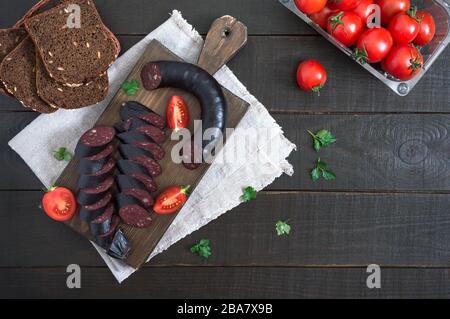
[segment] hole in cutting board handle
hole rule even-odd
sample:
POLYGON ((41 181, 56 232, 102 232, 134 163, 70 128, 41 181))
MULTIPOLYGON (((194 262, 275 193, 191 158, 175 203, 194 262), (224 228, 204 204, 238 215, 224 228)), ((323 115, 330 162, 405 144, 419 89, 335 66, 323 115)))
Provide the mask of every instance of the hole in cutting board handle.
POLYGON ((226 38, 230 36, 232 32, 230 28, 228 27, 224 27, 226 28, 223 28, 222 32, 221 36, 222 34, 222 38, 226 38))

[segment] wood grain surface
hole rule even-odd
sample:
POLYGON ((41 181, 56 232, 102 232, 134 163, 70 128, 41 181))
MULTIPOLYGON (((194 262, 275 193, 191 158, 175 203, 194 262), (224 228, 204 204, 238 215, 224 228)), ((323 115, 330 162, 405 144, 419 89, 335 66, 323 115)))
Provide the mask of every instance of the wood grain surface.
MULTIPOLYGON (((42 186, 27 166, 6 144, 9 140, 38 115, 25 111, 10 98, 0 96, 0 223, 4 226, 0 236, 2 247, 0 251, 0 297, 50 297, 87 298, 91 297, 272 298, 449 298, 450 210, 448 123, 450 119, 450 69, 448 65, 450 50, 446 50, 410 95, 399 98, 274 0, 231 0, 227 1, 195 0, 184 1, 178 0, 95 0, 105 22, 117 33, 125 50, 167 19, 172 9, 179 9, 201 34, 205 35, 214 19, 230 13, 248 26, 248 45, 228 65, 254 95, 264 104, 298 148, 289 159, 295 169, 295 176, 279 178, 253 202, 240 206, 179 242, 145 266, 122 285, 118 285, 98 255, 84 238, 47 218, 39 208, 42 186), (319 154, 338 174, 337 181, 312 183, 307 175, 317 156, 305 129, 317 130, 328 127, 337 137, 339 142, 319 154), (306 58, 320 59, 328 70, 329 82, 319 98, 297 91, 294 74, 297 63, 306 58), (82 266, 82 290, 66 289, 66 267, 73 262, 82 266), (378 263, 382 268, 382 289, 368 289, 365 283, 367 264, 378 263), (210 239, 213 253, 207 262, 189 252, 190 246, 204 238, 210 239), (274 226, 277 220, 289 220, 294 229, 289 237, 276 237, 274 226)), ((0 0, 0 28, 14 23, 34 1, 30 0, 14 1, 0 0)))

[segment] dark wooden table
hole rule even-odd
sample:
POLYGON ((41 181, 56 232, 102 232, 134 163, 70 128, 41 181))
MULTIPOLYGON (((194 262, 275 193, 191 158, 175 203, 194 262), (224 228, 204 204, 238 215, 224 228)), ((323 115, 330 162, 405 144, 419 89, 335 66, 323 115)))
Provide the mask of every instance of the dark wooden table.
MULTIPOLYGON (((0 297, 176 297, 180 298, 211 297, 295 298, 302 297, 450 297, 450 69, 448 65, 450 50, 446 50, 421 82, 408 97, 400 98, 346 57, 274 0, 234 0, 222 1, 200 0, 170 0, 160 1, 138 0, 96 0, 99 10, 105 21, 119 37, 125 50, 167 19, 172 9, 177 8, 204 35, 213 19, 229 13, 247 24, 250 36, 247 47, 230 63, 230 67, 255 96, 265 105, 284 129, 286 134, 300 149, 289 158, 296 170, 295 177, 282 177, 260 194, 257 200, 241 206, 176 244, 122 284, 118 285, 109 270, 88 242, 63 225, 52 222, 38 208, 42 195, 41 184, 20 158, 8 147, 7 142, 37 116, 9 98, 0 97, 0 226, 0 297), (312 183, 307 173, 317 157, 306 129, 316 130, 328 128, 338 137, 338 143, 320 154, 338 174, 337 181, 312 183), (329 82, 319 98, 297 90, 294 78, 297 62, 307 58, 321 59, 329 72, 329 82), (69 290, 66 286, 66 266, 78 263, 82 268, 82 289, 69 290), (190 253, 189 247, 203 237, 212 242, 213 256, 206 262, 190 253), (368 289, 366 285, 368 264, 379 264, 382 268, 382 289, 368 289), (294 231, 287 237, 277 237, 273 226, 278 219, 289 219, 294 231)), ((34 1, 1 0, 0 5, 0 27, 10 26, 34 1)))

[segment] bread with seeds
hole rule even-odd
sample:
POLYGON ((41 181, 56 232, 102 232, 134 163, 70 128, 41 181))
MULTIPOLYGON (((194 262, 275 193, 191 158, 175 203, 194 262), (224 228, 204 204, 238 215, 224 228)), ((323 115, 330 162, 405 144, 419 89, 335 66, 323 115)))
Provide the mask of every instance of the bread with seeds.
POLYGON ((115 61, 120 52, 120 45, 116 37, 103 23, 92 0, 68 0, 47 11, 33 17, 25 22, 25 27, 34 42, 37 51, 49 76, 58 82, 67 86, 77 87, 90 82, 105 74, 110 65, 115 61), (80 19, 77 19, 77 6, 79 7, 80 19), (76 22, 80 22, 79 28, 76 22))

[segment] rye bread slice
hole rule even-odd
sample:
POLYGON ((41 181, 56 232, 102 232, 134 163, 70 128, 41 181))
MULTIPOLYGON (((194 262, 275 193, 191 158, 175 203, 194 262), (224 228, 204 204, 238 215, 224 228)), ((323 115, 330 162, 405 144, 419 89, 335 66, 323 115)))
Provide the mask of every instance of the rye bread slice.
POLYGON ((37 95, 36 84, 35 61, 35 52, 33 44, 29 37, 27 37, 8 55, 5 58, 0 67, 0 77, 8 92, 20 101, 24 106, 41 113, 52 113, 57 110, 46 103, 37 95))
POLYGON ((50 78, 45 69, 41 60, 37 54, 36 57, 36 81, 37 93, 42 99, 50 105, 65 109, 75 109, 93 105, 103 100, 107 95, 109 87, 108 75, 106 74, 98 78, 89 84, 77 87, 72 87, 64 86, 50 78))
POLYGON ((92 0, 73 0, 65 1, 57 6, 26 21, 25 27, 34 42, 40 57, 48 74, 58 82, 70 86, 79 86, 90 82, 103 75, 118 56, 120 49, 120 45, 117 39, 103 23, 92 0), (70 9, 70 5, 79 5, 81 17, 81 28, 68 28, 68 21, 72 21, 73 13, 70 9))

